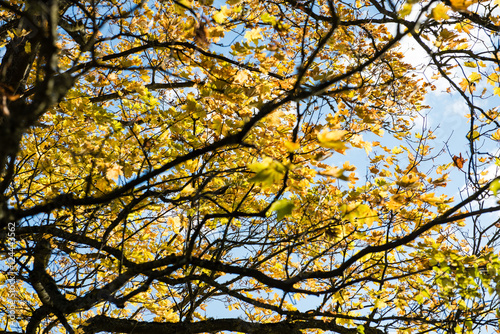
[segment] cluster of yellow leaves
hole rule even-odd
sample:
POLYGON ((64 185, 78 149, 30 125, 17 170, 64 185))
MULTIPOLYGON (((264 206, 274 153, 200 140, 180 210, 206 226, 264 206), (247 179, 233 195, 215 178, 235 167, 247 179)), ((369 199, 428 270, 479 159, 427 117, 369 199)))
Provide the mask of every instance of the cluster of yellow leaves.
MULTIPOLYGON (((40 119, 44 127, 34 127, 24 140, 15 182, 22 186, 8 194, 23 208, 39 204, 66 192, 81 198, 103 196, 139 176, 172 165, 108 205, 53 212, 55 225, 123 250, 128 260, 141 263, 172 255, 183 255, 195 226, 205 216, 241 212, 243 217, 207 219, 191 254, 207 260, 220 259, 255 268, 276 279, 285 279, 301 270, 333 270, 363 247, 394 241, 445 211, 451 199, 435 190, 446 185, 451 164, 439 167, 434 176, 419 172, 415 167, 421 159, 430 157, 430 144, 419 145, 415 151, 402 145, 386 147, 378 141, 391 134, 397 141, 410 138, 413 118, 422 107, 426 86, 412 75, 412 67, 401 61, 403 55, 393 48, 367 65, 365 70, 341 80, 339 88, 333 85, 320 94, 327 104, 298 102, 287 103, 257 122, 241 141, 210 151, 210 146, 239 132, 269 101, 277 101, 295 87, 294 71, 301 64, 302 40, 322 35, 329 29, 326 24, 303 28, 288 25, 278 4, 228 0, 224 6, 200 5, 198 17, 191 14, 192 1, 167 2, 144 3, 141 14, 119 22, 124 36, 144 36, 144 41, 121 39, 115 45, 101 44, 94 54, 108 71, 98 68, 83 75, 63 101, 40 119), (273 243, 249 255, 218 248, 221 235, 245 233, 259 227, 273 243), (152 47, 148 52, 113 59, 104 55, 138 49, 146 40, 173 46, 152 47), (241 38, 221 53, 210 46, 237 31, 241 38), (365 171, 352 164, 360 150, 368 165, 365 171), (128 209, 130 202, 148 191, 156 195, 128 209), (173 89, 155 90, 155 85, 160 78, 173 89), (176 159, 204 150, 208 152, 194 158, 176 159), (318 117, 329 105, 327 117, 318 117), (287 257, 284 244, 294 255, 287 257), (350 153, 349 161, 338 161, 350 153)), ((381 267, 387 268, 387 275, 402 276, 396 285, 378 289, 368 284, 341 289, 331 297, 331 312, 338 301, 350 316, 362 309, 372 310, 394 307, 401 316, 407 315, 410 300, 429 305, 439 305, 432 292, 444 293, 457 284, 450 277, 437 281, 438 290, 427 275, 403 275, 425 269, 428 264, 444 263, 443 256, 457 255, 437 245, 429 263, 407 263, 396 256, 397 250, 365 256, 362 263, 347 270, 345 276, 354 281, 366 277, 383 280, 381 267), (409 280, 414 278, 421 288, 415 288, 409 280)), ((303 77, 304 87, 340 76, 369 59, 392 38, 387 26, 369 23, 360 28, 340 25, 303 77)), ((73 248, 66 259, 56 260, 61 273, 72 266, 83 268, 81 274, 98 277, 100 283, 108 282, 124 269, 121 262, 73 248)), ((152 283, 153 294, 141 293, 131 300, 150 312, 157 322, 180 320, 172 301, 188 297, 162 283, 152 283)), ((233 286, 250 299, 292 311, 295 306, 278 295, 265 298, 252 291, 271 293, 272 289, 254 280, 233 286)), ((443 50, 467 48, 460 34, 472 31, 469 23, 463 21, 454 28, 440 28, 435 45, 443 50)), ((483 78, 496 87, 493 93, 500 95, 498 74, 476 71, 460 82, 459 87, 472 95, 483 78)), ((439 2, 430 13, 435 21, 448 21, 453 11, 465 11, 474 2, 454 0, 448 6, 439 2)), ((180 280, 191 275, 220 275, 216 270, 180 267, 170 278, 180 280)), ((280 316, 257 306, 248 315, 253 321, 278 320, 280 316)), ((312 291, 323 291, 341 282, 309 280, 300 284, 312 291)), ((359 14, 349 5, 338 3, 338 15, 345 21, 358 19, 359 14)), ((71 66, 72 58, 89 58, 72 49, 62 60, 62 68, 71 66)), ((408 246, 425 250, 436 242, 422 238, 408 246)), ((305 22, 306 15, 299 7, 290 9, 296 22, 305 22)), ((409 16, 416 1, 409 1, 401 7, 400 16, 409 16)), ((213 291, 198 280, 192 285, 209 296, 213 291)), ((463 273, 462 291, 467 294, 472 283, 463 273)), ((122 290, 124 295, 141 285, 135 282, 122 290)), ((483 67, 481 62, 467 61, 465 67, 483 67)), ((450 235, 449 231, 437 228, 429 233, 450 235)), ((342 319, 342 325, 355 326, 353 319, 342 319)), ((205 311, 207 302, 200 302, 195 308, 205 311)), ((365 1, 356 1, 356 9, 369 4, 365 1)), ((241 303, 230 304, 236 309, 248 307, 241 303)), ((499 129, 490 136, 500 141, 499 129)), ((321 16, 329 12, 327 5, 321 8, 321 16)), ((195 311, 194 317, 204 319, 203 313, 195 311)), ((498 183, 493 183, 491 191, 498 192, 498 183)), ((81 296, 89 290, 83 287, 78 292, 81 296)), ((60 48, 72 46, 66 41, 60 48)), ((249 232, 248 239, 257 237, 249 232)))

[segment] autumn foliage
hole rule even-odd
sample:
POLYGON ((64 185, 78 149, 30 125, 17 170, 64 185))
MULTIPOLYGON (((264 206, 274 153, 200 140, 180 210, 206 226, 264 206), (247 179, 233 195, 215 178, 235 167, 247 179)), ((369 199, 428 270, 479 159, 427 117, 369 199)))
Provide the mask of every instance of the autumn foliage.
POLYGON ((498 109, 500 90, 499 1, 273 0, 151 0, 0 0, 0 315, 0 333, 333 333, 498 333, 500 274, 498 204, 496 198, 500 183, 489 171, 498 163, 498 151, 482 149, 500 141, 498 109), (462 152, 453 152, 435 138, 432 127, 416 126, 430 110, 426 95, 452 95, 468 112, 463 121, 470 129, 459 135, 468 142, 462 152), (423 51, 426 57, 410 62, 410 47, 423 51), (453 175, 461 191, 447 187, 453 175))

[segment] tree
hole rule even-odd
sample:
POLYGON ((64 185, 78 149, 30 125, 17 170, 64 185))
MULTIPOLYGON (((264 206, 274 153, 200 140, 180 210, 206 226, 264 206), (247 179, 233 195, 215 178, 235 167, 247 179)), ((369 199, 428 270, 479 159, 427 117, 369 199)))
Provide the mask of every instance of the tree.
POLYGON ((214 333, 218 332, 271 333, 452 333, 498 331, 500 275, 499 236, 498 203, 494 200, 500 181, 481 172, 499 162, 497 152, 484 150, 500 139, 498 108, 487 108, 500 93, 498 0, 358 1, 317 0, 137 1, 115 0, 1 0, 0 123, 0 235, 2 251, 1 332, 30 333, 214 333), (444 154, 430 128, 413 129, 427 107, 425 95, 436 89, 435 81, 446 82, 448 93, 463 100, 469 110, 468 152, 444 154), (425 72, 403 58, 405 42, 426 51, 425 72), (466 176, 461 199, 453 199, 448 185, 450 174, 466 176))

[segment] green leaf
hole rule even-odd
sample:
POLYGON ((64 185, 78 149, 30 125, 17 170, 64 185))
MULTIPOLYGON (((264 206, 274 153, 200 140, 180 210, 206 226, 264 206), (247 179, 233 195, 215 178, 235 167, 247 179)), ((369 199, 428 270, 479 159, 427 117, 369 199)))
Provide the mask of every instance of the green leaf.
POLYGON ((292 212, 294 205, 291 201, 286 199, 282 199, 275 202, 271 205, 270 210, 271 211, 276 211, 277 213, 277 218, 278 220, 282 220, 286 215, 290 215, 292 212))
POLYGON ((277 161, 273 161, 273 159, 269 158, 265 158, 262 162, 258 162, 248 165, 249 168, 257 174, 249 179, 250 182, 258 183, 262 183, 266 185, 271 185, 279 181, 283 176, 287 169, 284 165, 277 161))
POLYGON ((261 15, 261 18, 262 22, 267 23, 269 23, 274 24, 276 21, 276 17, 273 16, 268 14, 269 13, 265 13, 261 15))
POLYGON ((493 192, 496 197, 498 193, 498 191, 500 188, 500 180, 498 179, 497 179, 490 183, 489 189, 493 192))
POLYGON ((257 183, 261 183, 269 185, 274 183, 274 174, 272 170, 273 169, 266 169, 256 173, 256 175, 250 178, 249 181, 252 182, 257 183))
POLYGON ((468 330, 472 330, 473 326, 473 324, 472 320, 468 319, 465 321, 465 325, 468 330))

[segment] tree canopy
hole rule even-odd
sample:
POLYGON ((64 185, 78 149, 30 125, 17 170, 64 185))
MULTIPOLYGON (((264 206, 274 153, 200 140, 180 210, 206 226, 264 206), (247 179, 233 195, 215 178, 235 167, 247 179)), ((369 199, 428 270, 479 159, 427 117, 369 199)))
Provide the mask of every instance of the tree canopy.
POLYGON ((492 171, 499 164, 500 26, 500 1, 466 0, 197 0, 0 0, 0 282, 0 333, 334 333, 498 333, 500 278, 498 181, 492 171), (469 128, 458 136, 467 144, 461 152, 448 149, 423 119, 444 110, 430 109, 429 93, 439 97, 450 96, 467 110, 462 122, 469 128))

